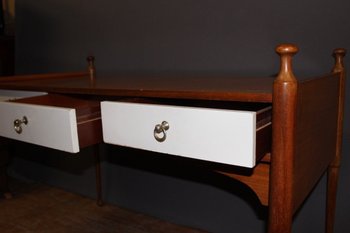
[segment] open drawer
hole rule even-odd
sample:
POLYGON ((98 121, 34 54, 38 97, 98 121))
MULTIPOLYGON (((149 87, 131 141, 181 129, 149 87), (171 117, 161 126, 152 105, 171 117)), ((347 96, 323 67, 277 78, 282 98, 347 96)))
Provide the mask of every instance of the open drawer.
POLYGON ((271 106, 263 105, 252 106, 249 110, 238 110, 201 107, 183 106, 157 104, 103 101, 101 104, 103 135, 104 142, 112 144, 176 155, 197 159, 252 168, 254 167, 257 161, 270 150, 271 138, 271 106))
POLYGON ((0 135, 4 137, 47 147, 73 153, 79 152, 80 148, 95 144, 102 141, 101 115, 100 112, 100 103, 96 101, 85 100, 61 95, 49 94, 38 96, 11 100, 0 103, 0 111, 1 115, 0 124, 0 135))

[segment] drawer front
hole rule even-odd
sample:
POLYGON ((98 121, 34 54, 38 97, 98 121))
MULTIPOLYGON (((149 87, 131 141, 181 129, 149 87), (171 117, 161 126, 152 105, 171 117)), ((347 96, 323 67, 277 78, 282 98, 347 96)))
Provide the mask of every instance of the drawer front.
POLYGON ((75 109, 46 106, 10 102, 0 102, 0 111, 1 115, 0 124, 0 135, 5 137, 51 148, 65 151, 75 153, 79 151, 79 147, 77 130, 76 115, 75 109), (18 120, 17 123, 17 132, 15 129, 15 121, 18 120), (27 119, 27 124, 25 124, 24 117, 27 119))
POLYGON ((131 103, 105 101, 101 103, 101 107, 103 134, 104 141, 107 143, 141 149, 181 156, 197 159, 234 165, 248 167, 254 167, 256 162, 255 149, 256 125, 256 112, 188 107, 131 103), (165 130, 161 123, 165 121, 169 124, 169 128, 165 130), (158 130, 154 129, 158 124, 158 130), (160 142, 165 136, 165 140, 160 142))

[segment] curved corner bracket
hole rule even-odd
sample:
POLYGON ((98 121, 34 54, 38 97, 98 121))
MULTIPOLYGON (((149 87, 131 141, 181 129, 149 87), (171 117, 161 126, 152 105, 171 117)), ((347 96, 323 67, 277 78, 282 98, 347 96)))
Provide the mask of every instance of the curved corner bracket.
POLYGON ((269 164, 261 163, 255 167, 252 174, 248 175, 241 174, 222 171, 216 170, 217 173, 225 176, 235 180, 239 182, 244 185, 251 190, 251 192, 258 198, 256 199, 260 201, 260 204, 264 206, 268 206, 269 186, 269 176, 270 168, 269 164))
POLYGON ((292 57, 298 52, 298 48, 296 45, 292 44, 282 44, 278 46, 277 46, 275 51, 280 55, 280 70, 278 75, 276 79, 276 81, 289 82, 293 81, 292 82, 296 81, 292 68, 292 57))
POLYGON ((338 49, 334 49, 333 54, 334 59, 335 57, 335 62, 334 66, 332 70, 333 73, 339 72, 343 72, 345 68, 344 67, 344 58, 346 54, 346 49, 342 48, 336 48, 338 49))

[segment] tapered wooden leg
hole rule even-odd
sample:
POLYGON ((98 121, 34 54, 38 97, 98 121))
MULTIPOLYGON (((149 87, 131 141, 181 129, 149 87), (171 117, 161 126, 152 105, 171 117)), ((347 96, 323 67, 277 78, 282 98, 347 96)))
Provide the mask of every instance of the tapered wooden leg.
POLYGON ((291 233, 292 231, 292 220, 291 216, 277 216, 271 217, 270 215, 268 222, 268 233, 291 233))
POLYGON ((95 145, 93 149, 94 151, 95 165, 96 181, 96 185, 97 205, 101 206, 103 205, 102 194, 102 190, 101 175, 100 158, 99 145, 95 145))
POLYGON ((294 45, 287 44, 276 47, 276 52, 281 56, 281 69, 273 85, 273 111, 272 116, 273 120, 272 129, 272 147, 269 186, 269 206, 268 233, 291 233, 292 229, 293 209, 293 195, 294 189, 293 185, 294 173, 294 169, 296 130, 297 97, 298 83, 292 72, 292 57, 299 49, 294 45))
POLYGON ((343 129, 344 113, 344 109, 346 81, 345 69, 344 64, 344 57, 346 53, 346 50, 342 48, 339 48, 334 50, 333 54, 335 59, 335 64, 332 71, 334 73, 340 73, 339 92, 338 118, 337 136, 335 157, 334 159, 328 168, 327 185, 326 223, 326 233, 333 233, 334 228, 336 201, 337 190, 339 171, 341 160, 342 151, 343 129))
POLYGON ((339 171, 339 166, 331 166, 328 168, 327 181, 327 194, 326 215, 326 233, 333 233, 334 229, 335 212, 336 206, 336 200, 339 171))
POLYGON ((8 151, 8 143, 2 138, 0 138, 1 142, 0 140, 0 193, 7 199, 8 199, 12 198, 12 194, 9 189, 8 184, 7 167, 10 155, 8 151))
MULTIPOLYGON (((268 224, 268 228, 267 233, 292 233, 292 228, 293 214, 291 196, 290 192, 285 190, 279 193, 275 191, 270 192, 269 207, 268 224)), ((273 191, 273 188, 269 189, 273 191)))
MULTIPOLYGON (((12 194, 9 189, 8 184, 7 171, 6 173, 7 167, 8 166, 0 166, 0 194, 1 192, 4 198, 8 199, 12 198, 12 194)), ((1 154, 0 154, 1 157, 3 155, 1 154)))

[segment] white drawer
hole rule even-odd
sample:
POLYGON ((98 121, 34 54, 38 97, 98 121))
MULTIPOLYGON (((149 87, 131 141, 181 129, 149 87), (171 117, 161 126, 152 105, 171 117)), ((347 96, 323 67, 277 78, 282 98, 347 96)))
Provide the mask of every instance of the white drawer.
POLYGON ((19 99, 12 101, 0 102, 0 111, 1 115, 0 124, 0 135, 9 138, 47 147, 73 153, 79 152, 81 146, 85 146, 97 143, 102 140, 102 135, 100 113, 99 104, 93 103, 89 101, 81 100, 69 97, 57 95, 46 95, 42 96, 19 99))
MULTIPOLYGON (((214 162, 247 167, 254 167, 257 159, 263 155, 269 147, 270 137, 271 129, 270 114, 264 114, 268 117, 262 120, 263 124, 257 129, 257 111, 245 111, 207 108, 149 104, 105 101, 101 103, 101 108, 103 135, 104 142, 112 144, 147 150, 214 162), (165 120, 169 125, 168 131, 160 127, 159 133, 155 132, 156 125, 160 125, 165 120), (261 137, 259 144, 265 149, 257 148, 256 137, 261 137), (156 137, 163 138, 166 133, 166 139, 162 142, 158 141, 156 137), (265 137, 267 141, 261 142, 265 137)), ((270 107, 258 112, 266 112, 271 110, 270 107)))

